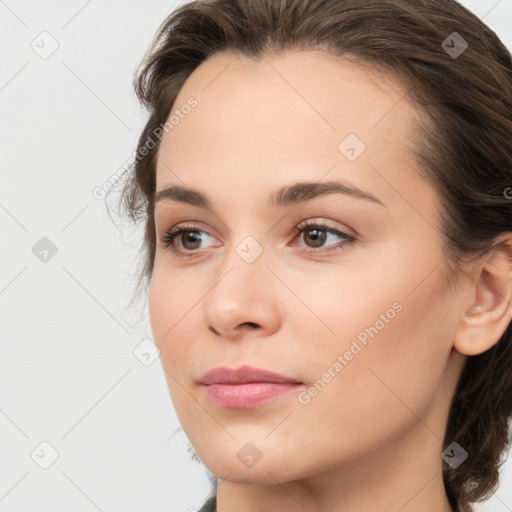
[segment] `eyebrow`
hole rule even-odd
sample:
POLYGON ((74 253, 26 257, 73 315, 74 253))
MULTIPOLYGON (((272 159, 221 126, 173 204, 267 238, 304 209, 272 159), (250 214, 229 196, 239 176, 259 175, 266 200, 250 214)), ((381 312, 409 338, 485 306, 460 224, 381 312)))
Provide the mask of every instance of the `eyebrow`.
MULTIPOLYGON (((368 192, 360 189, 350 184, 337 181, 332 181, 328 182, 301 182, 281 188, 267 198, 267 205, 273 208, 278 208, 301 203, 308 201, 320 196, 337 193, 356 198, 369 201, 385 206, 379 199, 368 192)), ((211 210, 211 204, 207 197, 199 191, 183 187, 179 185, 170 185, 156 192, 154 199, 154 204, 166 200, 170 200, 195 206, 205 209, 211 210)))

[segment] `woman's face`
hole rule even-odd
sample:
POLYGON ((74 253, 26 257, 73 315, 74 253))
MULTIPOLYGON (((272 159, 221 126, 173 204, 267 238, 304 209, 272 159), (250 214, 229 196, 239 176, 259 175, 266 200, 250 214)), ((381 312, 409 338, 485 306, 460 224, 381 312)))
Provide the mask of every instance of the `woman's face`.
POLYGON ((446 416, 464 359, 451 347, 461 303, 447 281, 438 222, 439 204, 434 189, 420 178, 411 152, 413 110, 404 97, 405 91, 384 78, 337 56, 310 51, 265 56, 260 62, 223 53, 208 59, 188 78, 173 107, 173 117, 162 137, 157 164, 157 193, 170 186, 183 187, 188 193, 169 193, 155 205, 157 246, 149 300, 151 325, 178 418, 201 460, 216 476, 238 483, 273 484, 314 477, 328 471, 350 469, 347 479, 385 463, 387 468, 439 463, 446 416), (292 378, 297 385, 206 386, 200 382, 205 373, 217 367, 236 369, 247 364, 292 378), (174 237, 170 247, 164 247, 167 232, 176 226, 190 230, 174 237), (285 392, 258 402, 258 393, 276 389, 285 392), (324 189, 327 183, 344 184, 335 191, 324 189), (209 207, 200 207, 197 193, 206 199, 209 207), (287 193, 299 183, 308 186, 287 193), (245 399, 232 398, 238 391, 245 399))

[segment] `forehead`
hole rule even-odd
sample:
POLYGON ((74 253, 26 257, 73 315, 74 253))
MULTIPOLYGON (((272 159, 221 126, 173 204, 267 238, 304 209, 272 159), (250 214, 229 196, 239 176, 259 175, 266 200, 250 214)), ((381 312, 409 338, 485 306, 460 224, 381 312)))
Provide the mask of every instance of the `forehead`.
POLYGON ((215 190, 230 183, 236 188, 234 180, 241 179, 255 191, 265 184, 275 189, 294 176, 295 181, 319 179, 327 173, 329 178, 341 178, 382 188, 382 179, 375 171, 382 165, 394 167, 395 171, 414 165, 410 127, 415 111, 406 98, 406 90, 389 75, 323 51, 301 51, 266 55, 258 61, 229 53, 216 54, 203 63, 191 74, 178 94, 171 115, 179 113, 181 107, 194 98, 197 102, 196 107, 184 109, 170 131, 164 133, 160 146, 157 163, 157 190, 169 183, 179 183, 181 179, 192 186, 215 190), (349 144, 361 155, 355 160, 350 160, 343 152, 349 144))

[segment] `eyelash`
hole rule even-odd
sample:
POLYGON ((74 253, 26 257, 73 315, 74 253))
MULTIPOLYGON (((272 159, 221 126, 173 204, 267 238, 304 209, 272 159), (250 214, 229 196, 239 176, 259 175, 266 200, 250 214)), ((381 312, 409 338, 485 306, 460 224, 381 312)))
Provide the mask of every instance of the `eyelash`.
MULTIPOLYGON (((356 238, 343 232, 333 228, 323 223, 313 222, 306 221, 302 224, 297 225, 293 230, 299 235, 303 233, 314 229, 338 236, 344 239, 344 244, 324 249, 303 248, 301 251, 309 255, 321 253, 329 253, 341 251, 347 248, 355 243, 356 238)), ((184 253, 177 249, 174 244, 174 240, 184 232, 208 233, 200 229, 196 226, 192 225, 185 225, 180 227, 174 227, 167 231, 160 244, 166 249, 170 249, 173 254, 179 257, 189 258, 198 257, 197 251, 192 251, 188 253, 184 253)))

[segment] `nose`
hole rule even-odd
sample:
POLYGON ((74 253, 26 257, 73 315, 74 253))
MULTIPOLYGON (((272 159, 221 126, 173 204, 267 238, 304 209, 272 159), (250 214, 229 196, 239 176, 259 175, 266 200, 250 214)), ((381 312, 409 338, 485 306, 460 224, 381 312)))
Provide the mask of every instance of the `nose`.
POLYGON ((262 255, 250 263, 244 261, 235 251, 233 257, 229 256, 226 260, 221 275, 217 276, 203 302, 203 311, 202 316, 204 325, 215 335, 235 340, 248 335, 259 337, 271 334, 277 330, 282 320, 283 308, 280 301, 283 291, 283 285, 268 267, 266 260, 262 255))

